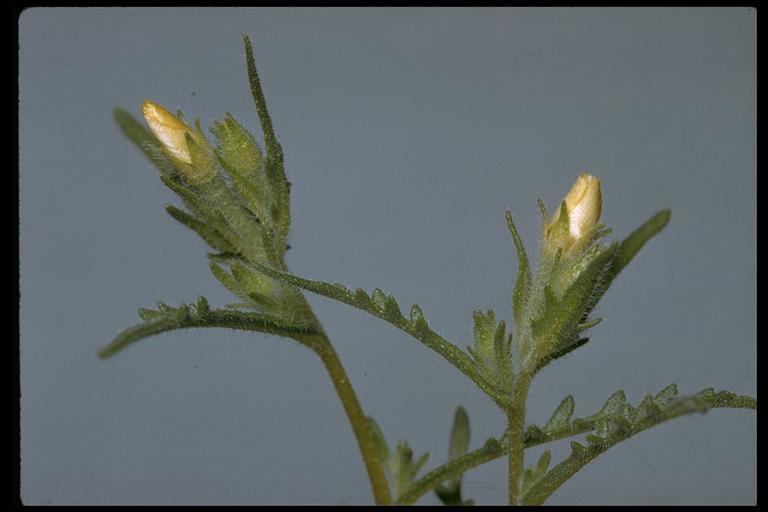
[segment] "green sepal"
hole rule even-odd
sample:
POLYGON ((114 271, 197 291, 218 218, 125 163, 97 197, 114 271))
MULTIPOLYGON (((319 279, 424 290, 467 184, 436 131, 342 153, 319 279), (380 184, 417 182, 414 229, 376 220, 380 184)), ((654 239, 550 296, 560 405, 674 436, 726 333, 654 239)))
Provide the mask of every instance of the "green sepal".
POLYGON ((541 221, 542 241, 546 236, 546 229, 548 225, 549 221, 547 209, 546 205, 541 198, 537 198, 537 205, 539 209, 541 217, 541 221))
POLYGON ((581 326, 586 325, 583 320, 587 309, 594 306, 596 295, 603 286, 606 274, 610 269, 616 254, 618 244, 614 244, 602 250, 593 257, 587 267, 581 271, 579 275, 559 298, 549 284, 544 288, 544 306, 539 316, 533 319, 531 324, 533 336, 537 344, 536 348, 537 358, 534 368, 541 366, 540 360, 559 352, 573 344, 581 326))
POLYGON ((222 162, 232 174, 253 178, 254 180, 262 181, 259 176, 263 166, 261 150, 253 137, 230 113, 226 113, 223 121, 216 122, 212 130, 219 143, 219 151, 222 162))
POLYGON ((572 342, 553 352, 547 356, 540 359, 539 360, 533 372, 537 373, 543 368, 555 360, 560 358, 579 348, 589 342, 589 338, 577 338, 572 342))

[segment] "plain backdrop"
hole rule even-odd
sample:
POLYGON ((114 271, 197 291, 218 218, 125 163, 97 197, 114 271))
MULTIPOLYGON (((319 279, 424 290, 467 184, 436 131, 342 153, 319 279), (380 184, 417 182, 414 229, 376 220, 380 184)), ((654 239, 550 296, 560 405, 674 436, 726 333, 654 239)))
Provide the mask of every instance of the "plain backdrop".
MULTIPOLYGON (((543 371, 532 387, 528 420, 541 425, 568 392, 575 396, 577 416, 592 414, 618 388, 634 403, 674 381, 685 394, 707 387, 756 394, 756 12, 751 9, 396 8, 86 9, 41 8, 24 11, 20 19, 21 494, 25 504, 359 504, 373 501, 353 436, 322 365, 310 351, 289 340, 226 330, 177 331, 148 339, 103 362, 95 354, 121 330, 138 321, 136 310, 162 299, 176 305, 205 295, 215 307, 234 300, 208 271, 205 244, 163 212, 164 203, 179 203, 148 162, 120 133, 110 113, 117 105, 138 114, 140 102, 147 97, 209 125, 229 111, 257 134, 258 124, 248 89, 241 35, 249 34, 291 182, 293 218, 288 263, 296 274, 394 293, 404 308, 419 302, 434 329, 463 347, 471 342, 471 310, 492 307, 502 319, 510 316, 510 296, 517 265, 503 213, 510 208, 529 250, 535 254, 539 226, 537 196, 553 208, 583 170, 602 178, 605 220, 620 239, 661 208, 671 207, 673 219, 618 278, 598 308, 605 321, 593 330, 591 343, 543 371)), ((743 410, 716 410, 671 421, 607 452, 553 494, 551 504, 750 504, 756 501, 756 412, 743 410)), ((445 461, 453 410, 462 403, 471 417, 473 449, 504 430, 504 417, 479 390, 439 356, 380 320, 319 296, 308 297, 339 352, 366 413, 375 417, 391 444, 406 438, 417 454, 430 451, 429 469, 445 461)), ((464 495, 483 505, 506 500, 506 464, 501 459, 466 473, 464 495)), ((554 462, 568 454, 567 441, 552 445, 554 462)), ((542 449, 531 449, 526 458, 535 461, 542 449)), ((431 493, 419 503, 439 503, 431 493)))

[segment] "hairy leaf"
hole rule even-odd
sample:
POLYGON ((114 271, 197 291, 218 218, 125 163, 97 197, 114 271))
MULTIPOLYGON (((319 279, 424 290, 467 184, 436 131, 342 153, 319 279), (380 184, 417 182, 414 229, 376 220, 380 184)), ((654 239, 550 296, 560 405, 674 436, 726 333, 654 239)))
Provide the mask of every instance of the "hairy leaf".
MULTIPOLYGON (((599 412, 577 426, 574 421, 572 425, 571 435, 587 427, 596 432, 587 436, 587 446, 575 442, 571 442, 571 454, 535 483, 524 496, 523 503, 527 505, 540 505, 557 489, 584 466, 609 448, 637 434, 661 423, 683 415, 695 412, 703 413, 713 407, 728 407, 756 409, 757 401, 751 397, 739 396, 726 391, 716 393, 710 388, 688 397, 677 397, 677 387, 673 384, 664 389, 655 396, 647 395, 636 408, 627 403, 623 392, 618 392, 611 396, 599 412)), ((567 426, 558 430, 566 431, 567 426)))
POLYGON ((522 326, 524 321, 523 314, 529 299, 532 282, 530 266, 524 245, 515 225, 512 218, 511 211, 506 211, 506 217, 508 228, 512 236, 517 253, 518 261, 518 272, 513 293, 513 316, 517 330, 522 326))
POLYGON ((202 296, 194 306, 183 304, 177 308, 160 303, 157 310, 142 309, 139 314, 145 321, 123 331, 106 347, 99 352, 99 357, 106 358, 113 356, 131 344, 156 334, 173 330, 188 328, 221 327, 272 334, 292 338, 303 343, 307 337, 318 334, 317 326, 306 324, 292 324, 281 318, 259 313, 249 313, 230 310, 211 310, 206 300, 202 296))
MULTIPOLYGON (((458 458, 466 454, 469 445, 470 437, 470 430, 469 419, 467 414, 463 407, 459 406, 455 411, 453 425, 450 438, 448 460, 450 461, 458 458)), ((452 506, 456 505, 469 504, 462 499, 461 486, 461 474, 451 480, 437 486, 435 491, 439 499, 446 505, 452 506)))
MULTIPOLYGON (((751 397, 737 395, 727 391, 715 392, 713 388, 708 388, 688 397, 671 397, 671 385, 659 394, 664 406, 657 405, 656 411, 646 405, 635 408, 629 405, 623 391, 618 391, 609 397, 599 412, 591 416, 572 419, 561 429, 546 434, 542 428, 532 425, 528 426, 525 433, 525 447, 529 448, 596 430, 602 437, 610 434, 628 436, 686 414, 701 413, 714 408, 734 408, 757 409, 757 400, 751 397), (626 417, 635 422, 634 427, 626 417)), ((503 437, 498 440, 490 438, 484 447, 468 453, 460 458, 436 468, 414 483, 398 500, 398 504, 413 504, 423 495, 441 482, 460 475, 480 465, 506 455, 507 440, 503 437)), ((564 467, 555 472, 555 466, 539 482, 533 485, 524 499, 524 504, 534 504, 534 498, 546 485, 559 475, 563 476, 564 467)), ((602 439, 592 448, 577 444, 572 446, 574 459, 589 458, 591 450, 605 451, 609 446, 602 439)), ((538 503, 542 503, 553 490, 544 496, 538 496, 538 503)), ((579 469, 566 464, 574 473, 579 469)))
POLYGON ((358 289, 353 293, 341 285, 307 279, 254 262, 253 266, 272 278, 355 307, 384 320, 412 336, 442 356, 471 379, 497 403, 504 406, 509 399, 479 372, 475 361, 455 345, 446 340, 430 328, 420 308, 414 305, 410 310, 410 318, 405 318, 400 312, 402 308, 385 305, 390 301, 394 302, 394 298, 383 293, 374 292, 378 299, 372 299, 363 289, 358 289))

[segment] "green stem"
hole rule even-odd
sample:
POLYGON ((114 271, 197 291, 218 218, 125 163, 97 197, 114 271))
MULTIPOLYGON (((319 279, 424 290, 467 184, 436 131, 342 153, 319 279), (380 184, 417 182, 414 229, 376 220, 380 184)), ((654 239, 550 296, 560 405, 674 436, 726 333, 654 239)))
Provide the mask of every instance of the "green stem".
POLYGON ((393 503, 388 483, 383 466, 380 462, 374 442, 368 426, 368 422, 347 374, 330 340, 323 330, 320 323, 302 293, 301 309, 316 327, 317 332, 311 335, 294 337, 314 351, 320 358, 326 369, 344 409, 355 436, 367 472, 376 505, 389 505, 393 503))
POLYGON ((522 374, 516 383, 511 405, 507 410, 508 427, 507 434, 508 468, 508 497, 509 505, 521 505, 522 499, 522 487, 524 464, 525 434, 525 409, 531 378, 526 374, 522 374))
POLYGON ((373 440, 369 432, 366 417, 358 400, 354 390, 335 350, 326 336, 322 334, 312 346, 322 361, 334 385, 355 435, 369 478, 375 501, 377 505, 392 505, 392 499, 385 474, 382 467, 379 463, 373 440))

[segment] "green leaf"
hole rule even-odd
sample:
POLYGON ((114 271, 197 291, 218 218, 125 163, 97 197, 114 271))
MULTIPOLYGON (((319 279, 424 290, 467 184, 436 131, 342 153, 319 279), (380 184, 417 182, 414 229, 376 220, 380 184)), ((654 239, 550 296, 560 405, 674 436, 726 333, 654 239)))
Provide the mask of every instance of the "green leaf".
POLYGON ((211 262, 209 265, 211 271, 216 278, 218 280, 230 291, 234 294, 246 300, 249 299, 246 292, 236 278, 225 270, 215 263, 211 262))
POLYGON ((467 348, 468 353, 472 356, 481 374, 498 389, 503 393, 510 391, 512 386, 513 378, 511 355, 511 336, 506 336, 506 325, 504 321, 497 322, 493 310, 489 308, 485 314, 479 310, 473 312, 475 345, 467 348))
POLYGON ((522 500, 524 505, 540 505, 557 489, 583 467, 611 447, 643 431, 680 416, 696 412, 702 413, 713 407, 756 408, 757 402, 754 398, 736 395, 726 391, 716 393, 710 388, 688 397, 677 397, 677 387, 673 384, 664 389, 655 396, 647 395, 637 407, 633 407, 627 403, 623 392, 618 392, 611 396, 603 407, 601 411, 577 425, 572 421, 573 429, 569 434, 573 435, 576 430, 588 430, 595 429, 596 433, 587 436, 587 446, 572 441, 570 456, 553 468, 529 489, 522 500))
POLYGON ((671 212, 668 208, 658 212, 621 242, 618 249, 616 257, 608 275, 606 276, 604 285, 597 290, 592 304, 585 313, 588 314, 594 307, 616 277, 629 263, 646 243, 663 229, 669 222, 671 216, 671 212))
MULTIPOLYGON (((456 459, 466 454, 469 445, 470 437, 470 430, 469 419, 467 414, 463 407, 459 406, 456 410, 450 437, 448 461, 456 459)), ((465 504, 461 491, 461 474, 451 480, 437 486, 435 491, 439 499, 446 505, 452 506, 465 504)))
POLYGON ((396 505, 409 505, 414 503, 422 496, 446 480, 459 477, 470 469, 497 458, 503 456, 503 448, 495 438, 489 438, 483 447, 451 461, 429 472, 413 483, 402 493, 398 495, 396 505))
POLYGON ((179 222, 185 225, 197 233, 207 244, 213 248, 223 252, 233 252, 236 250, 220 233, 203 221, 184 211, 172 205, 166 205, 165 208, 169 215, 179 222))
POLYGON ((413 460, 413 452, 406 441, 399 441, 396 447, 395 453, 391 455, 388 466, 394 485, 394 490, 395 496, 399 496, 403 491, 409 487, 416 478, 416 476, 428 459, 428 453, 425 453, 416 460, 413 460))
POLYGON ((304 324, 292 324, 284 319, 261 313, 249 313, 230 310, 211 310, 206 300, 201 297, 195 306, 181 305, 177 309, 160 302, 156 311, 144 309, 140 310, 140 315, 145 321, 123 331, 106 347, 99 352, 99 358, 110 358, 128 346, 145 338, 167 331, 187 328, 220 327, 273 334, 291 338, 304 343, 308 336, 316 335, 319 331, 314 325, 304 324))
POLYGON ((266 155, 264 164, 267 177, 273 191, 273 197, 276 199, 272 213, 275 223, 276 233, 280 242, 277 248, 281 256, 285 250, 285 242, 290 224, 290 214, 289 185, 285 175, 282 149, 275 136, 271 120, 257 70, 250 40, 247 36, 243 36, 248 74, 251 91, 264 136, 266 155))
POLYGON ((541 455, 535 467, 531 469, 526 469, 524 473, 523 494, 526 494, 532 486, 538 482, 545 474, 549 466, 551 459, 551 453, 549 450, 545 450, 541 455))
POLYGON ((470 439, 470 425, 468 416, 464 408, 460 406, 455 410, 453 425, 450 437, 449 456, 449 460, 465 454, 468 448, 470 439))
POLYGON ((652 217, 632 233, 621 243, 611 276, 615 277, 635 256, 645 244, 668 224, 671 216, 671 210, 665 209, 658 212, 652 217))
POLYGON ((524 322, 523 313, 529 299, 532 281, 530 266, 524 246, 512 218, 511 211, 506 211, 506 217, 508 228, 512 236, 517 253, 518 261, 518 272, 513 293, 513 314, 516 327, 520 329, 524 322))
POLYGON ((390 458, 390 451, 385 438, 380 428, 377 423, 371 416, 366 417, 369 432, 374 444, 379 462, 382 466, 386 466, 390 458))
POLYGON ((364 290, 358 289, 353 293, 343 286, 320 281, 310 280, 254 262, 253 266, 271 278, 338 301, 355 307, 384 320, 412 336, 439 354, 470 378, 474 382, 493 400, 504 407, 509 399, 496 388, 497 387, 479 372, 475 361, 455 345, 446 340, 429 327, 419 307, 411 307, 409 320, 400 315, 392 316, 383 311, 367 294, 364 290))
MULTIPOLYGON (((627 402, 623 391, 617 391, 605 403, 599 412, 589 417, 572 419, 563 429, 547 433, 535 425, 529 425, 525 433, 525 449, 592 431, 602 431, 601 436, 612 435, 626 437, 681 416, 694 413, 700 413, 712 408, 734 408, 757 409, 757 400, 751 397, 742 396, 726 391, 715 392, 711 387, 690 396, 676 398, 659 409, 659 414, 649 416, 639 408, 633 408, 627 402), (633 418, 637 423, 630 427, 627 418, 633 418), (623 423, 625 428, 618 428, 623 423)), ((399 505, 413 504, 427 492, 445 480, 458 476, 476 467, 506 454, 507 441, 504 435, 498 440, 492 438, 487 441, 485 446, 436 468, 415 482, 396 500, 399 505)), ((572 445, 573 459, 584 464, 595 457, 590 455, 593 450, 603 452, 610 446, 601 438, 600 443, 584 446, 578 443, 572 445)), ((542 480, 532 486, 524 499, 524 504, 542 503, 551 492, 544 497, 535 495, 553 478, 562 474, 563 468, 554 473, 557 466, 549 471, 542 480)), ((662 396, 668 398, 671 392, 667 391, 662 396)))
POLYGON ((569 394, 559 405, 545 425, 543 429, 545 433, 551 433, 567 426, 573 414, 575 405, 574 404, 574 398, 569 394))

